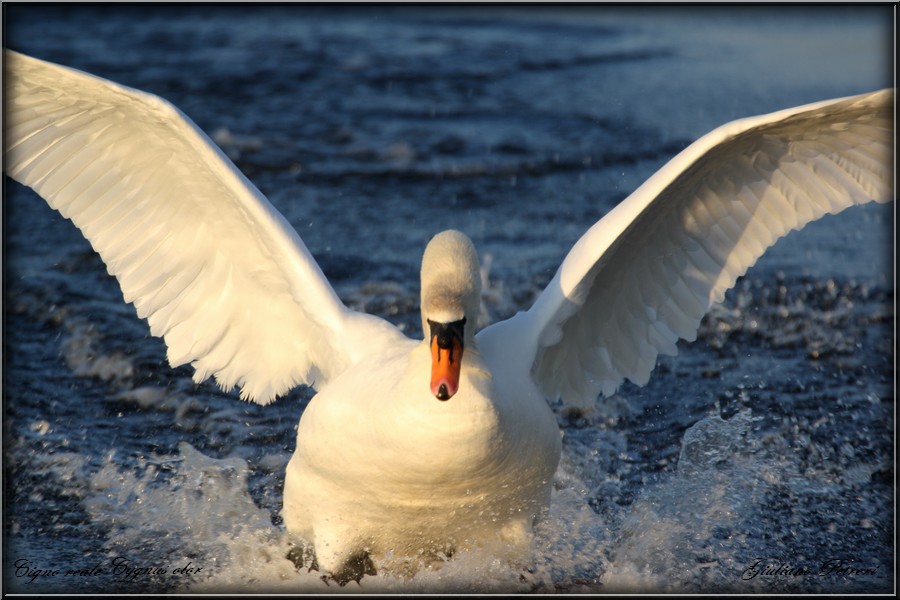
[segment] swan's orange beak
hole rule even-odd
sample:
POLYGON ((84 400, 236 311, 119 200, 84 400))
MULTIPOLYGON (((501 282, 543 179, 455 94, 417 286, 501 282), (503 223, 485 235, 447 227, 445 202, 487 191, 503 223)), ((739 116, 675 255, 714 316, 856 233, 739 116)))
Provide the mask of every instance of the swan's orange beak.
POLYGON ((445 401, 455 395, 459 387, 462 358, 464 350, 463 344, 465 319, 447 324, 429 321, 431 332, 431 341, 430 345, 432 357, 431 384, 431 392, 438 400, 445 401))

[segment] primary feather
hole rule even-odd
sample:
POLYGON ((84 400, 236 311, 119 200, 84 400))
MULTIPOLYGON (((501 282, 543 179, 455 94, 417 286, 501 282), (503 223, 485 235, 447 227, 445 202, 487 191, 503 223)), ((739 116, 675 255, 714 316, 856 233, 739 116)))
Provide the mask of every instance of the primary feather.
POLYGON ((242 397, 264 404, 300 383, 321 386, 358 359, 342 337, 348 322, 362 322, 342 305, 296 232, 218 148, 178 109, 156 96, 6 50, 6 173, 34 190, 79 227, 119 282, 126 302, 133 302, 140 317, 147 319, 152 333, 165 339, 171 365, 192 364, 197 382, 213 376, 224 390, 239 385, 242 397))
POLYGON ((564 260, 559 271, 520 324, 531 333, 535 380, 547 397, 582 406, 594 401, 600 393, 611 395, 626 378, 639 385, 646 383, 660 353, 675 354, 677 339, 694 340, 702 317, 770 246, 791 230, 796 230, 827 213, 835 213, 855 204, 892 201, 893 89, 809 105, 726 124, 689 146, 583 235, 564 260))

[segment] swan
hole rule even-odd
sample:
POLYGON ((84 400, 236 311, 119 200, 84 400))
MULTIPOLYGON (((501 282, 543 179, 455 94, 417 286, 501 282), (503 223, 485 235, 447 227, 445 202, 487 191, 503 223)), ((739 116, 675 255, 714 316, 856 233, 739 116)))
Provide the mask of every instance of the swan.
POLYGON ((297 385, 308 385, 317 392, 300 419, 295 450, 287 466, 282 513, 286 530, 311 545, 318 567, 340 580, 403 556, 440 560, 461 549, 482 547, 514 557, 527 556, 533 525, 546 513, 561 450, 560 431, 547 400, 582 407, 614 392, 625 379, 645 385, 660 354, 675 355, 679 339, 694 341, 702 316, 778 238, 816 219, 858 203, 892 201, 893 89, 815 103, 724 124, 687 147, 582 235, 531 308, 476 332, 481 291, 478 253, 462 231, 439 232, 425 247, 421 271, 422 340, 412 340, 381 318, 348 309, 340 300, 297 233, 257 189, 189 118, 164 99, 90 75, 6 50, 5 173, 32 188, 85 235, 153 335, 163 337, 171 366, 191 364, 198 384, 211 377, 226 391, 238 387, 241 399, 266 404, 297 385))

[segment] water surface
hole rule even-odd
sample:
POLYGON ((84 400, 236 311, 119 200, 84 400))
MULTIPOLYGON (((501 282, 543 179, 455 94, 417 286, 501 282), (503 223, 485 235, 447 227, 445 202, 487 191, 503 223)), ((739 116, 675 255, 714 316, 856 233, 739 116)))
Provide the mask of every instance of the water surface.
MULTIPOLYGON (((383 316, 418 337, 418 267, 424 243, 441 228, 459 228, 471 235, 490 270, 489 319, 527 308, 582 232, 693 139, 728 120, 892 85, 892 15, 885 7, 684 9, 558 8, 165 7, 6 6, 7 46, 163 95, 208 131, 298 230, 345 303, 383 316)), ((627 385, 586 415, 557 411, 565 442, 550 516, 536 534, 534 564, 524 571, 480 555, 464 555, 410 579, 389 571, 348 586, 347 591, 515 591, 836 592, 890 591, 893 580, 893 204, 859 207, 820 221, 775 245, 704 322, 696 343, 681 345, 679 357, 663 359, 646 388, 627 385), (868 571, 863 574, 825 567, 831 559, 868 571)), ((267 408, 247 404, 209 384, 193 385, 190 368, 169 369, 163 345, 138 318, 80 233, 26 189, 6 179, 4 201, 4 589, 21 592, 328 591, 317 572, 298 571, 284 558, 287 548, 279 514, 285 465, 294 447, 297 421, 312 392, 300 388, 267 408), (80 574, 29 576, 27 570, 79 569, 80 574)))

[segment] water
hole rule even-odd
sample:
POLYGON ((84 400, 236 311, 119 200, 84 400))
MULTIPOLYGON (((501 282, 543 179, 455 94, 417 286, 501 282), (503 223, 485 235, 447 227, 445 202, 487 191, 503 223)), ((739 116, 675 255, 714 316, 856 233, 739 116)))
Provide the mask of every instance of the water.
MULTIPOLYGON (((383 316, 418 336, 417 279, 421 250, 432 233, 452 226, 469 232, 490 268, 486 319, 498 319, 528 306, 582 232, 691 140, 727 120, 891 85, 891 13, 884 7, 775 9, 443 8, 56 7, 6 6, 8 46, 166 96, 209 132, 295 226, 346 303, 383 316)), ((860 207, 818 222, 774 247, 704 321, 697 343, 681 345, 679 357, 663 359, 646 388, 627 385, 587 413, 556 412, 566 437, 550 515, 536 534, 533 566, 517 569, 487 556, 464 555, 413 576, 383 571, 341 591, 467 591, 884 592, 893 590, 894 311, 892 205, 860 207)), ((4 201, 4 590, 22 592, 335 591, 316 574, 290 564, 279 514, 284 473, 308 390, 299 389, 268 407, 248 405, 208 384, 195 386, 187 368, 169 369, 162 342, 150 336, 79 232, 21 186, 7 180, 4 201)))

